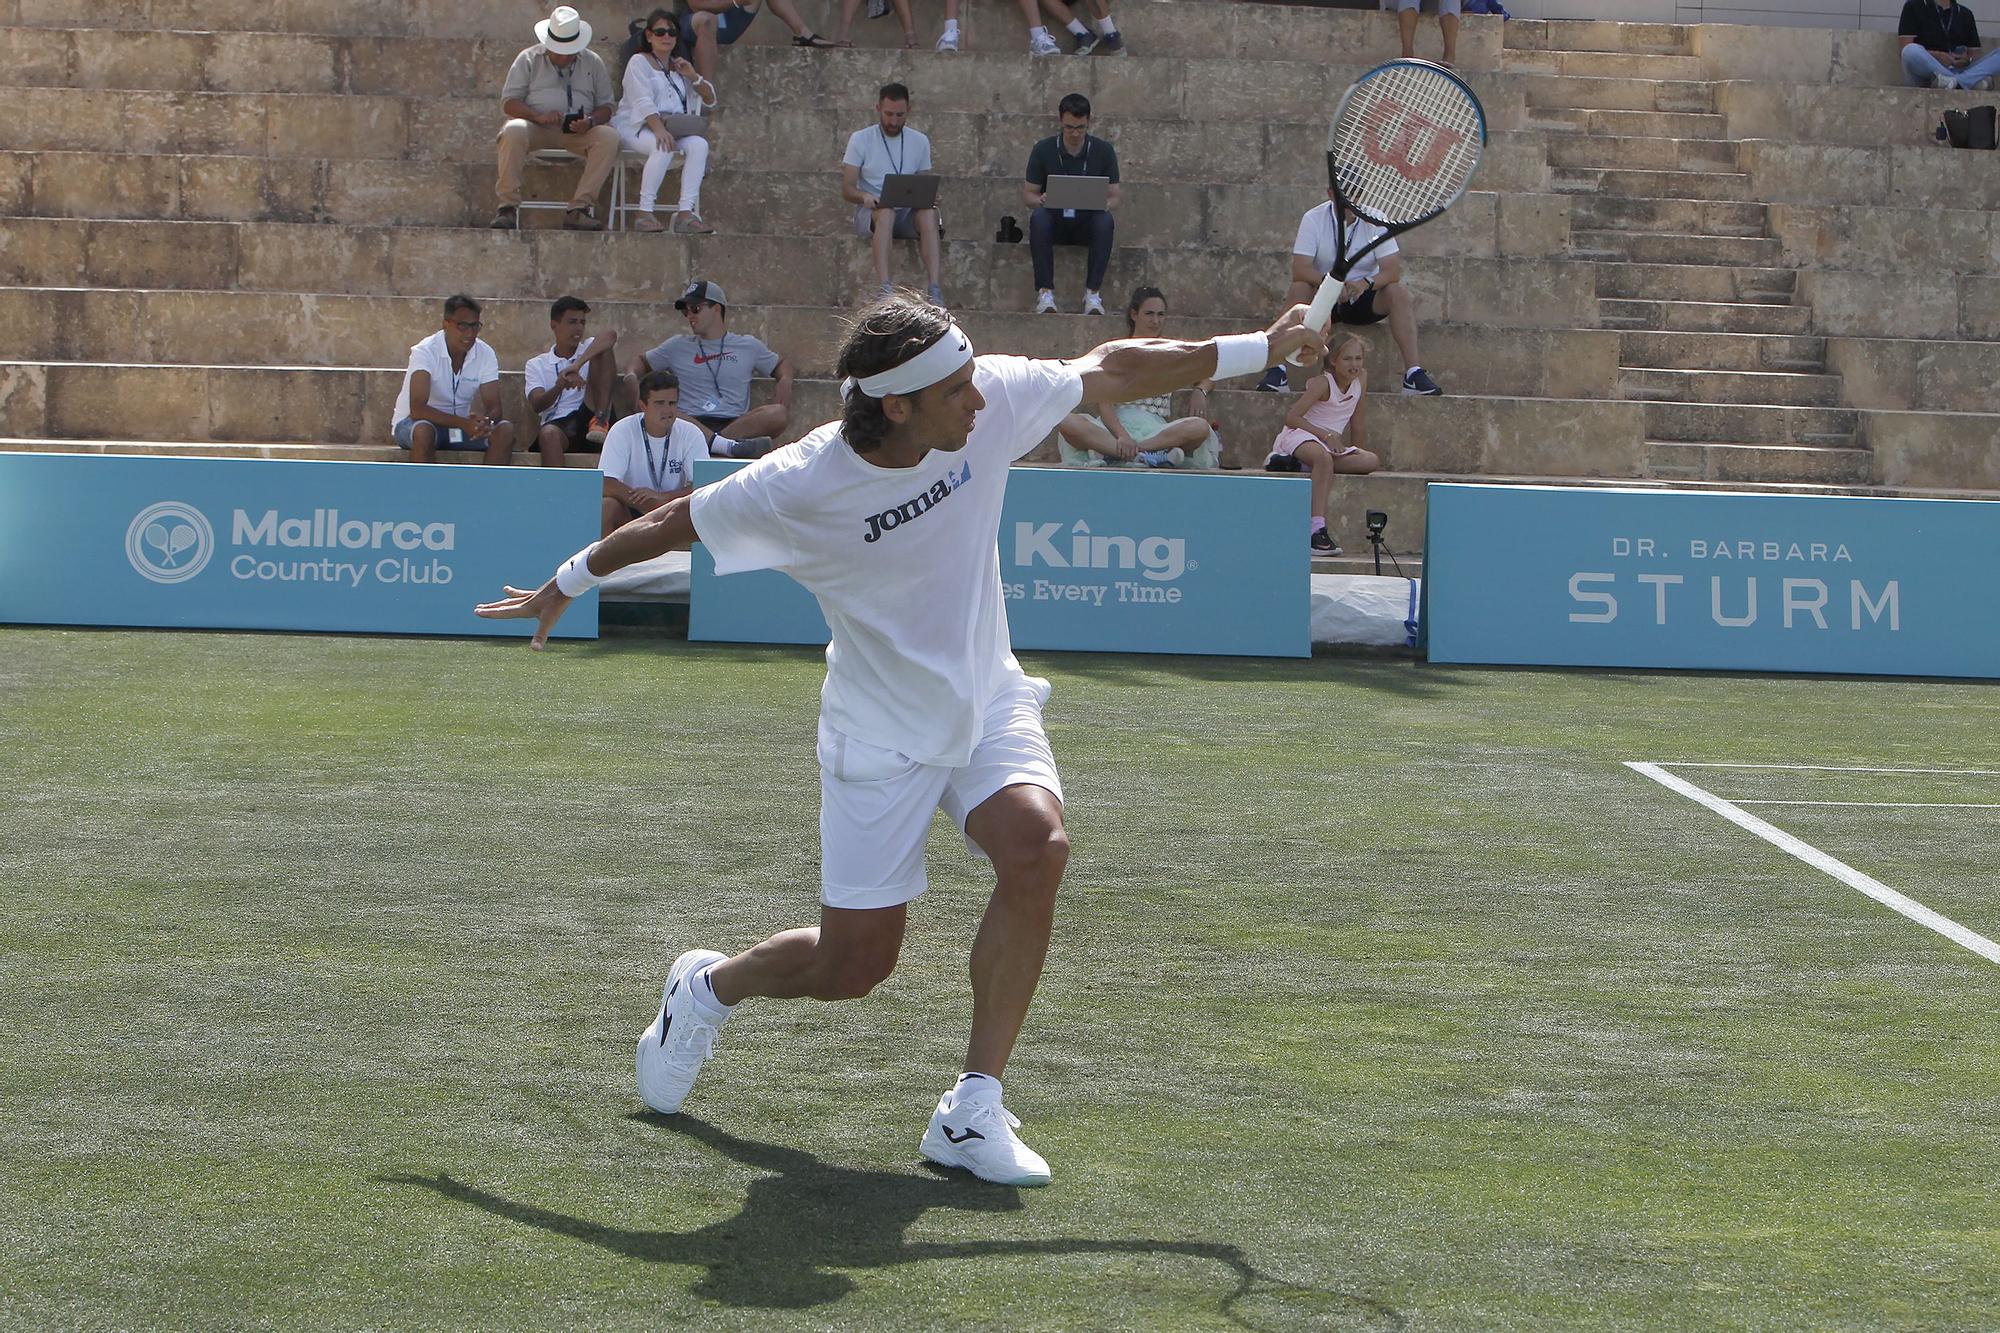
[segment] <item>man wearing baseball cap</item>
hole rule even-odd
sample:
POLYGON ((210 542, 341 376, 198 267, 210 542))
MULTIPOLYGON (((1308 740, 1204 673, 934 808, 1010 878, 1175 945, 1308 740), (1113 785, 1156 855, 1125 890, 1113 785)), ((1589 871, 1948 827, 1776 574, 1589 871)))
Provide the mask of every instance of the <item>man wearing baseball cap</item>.
POLYGON ((755 458, 768 451, 789 427, 793 370, 787 361, 756 337, 728 330, 728 300, 723 287, 711 281, 694 281, 673 304, 688 320, 689 332, 670 337, 643 354, 631 369, 638 378, 654 370, 670 370, 681 382, 681 413, 712 435, 711 452, 720 457, 755 458), (767 374, 776 380, 771 402, 751 408, 750 385, 754 374, 767 374))
POLYGON ((590 50, 592 27, 570 6, 560 6, 534 27, 538 43, 518 53, 503 85, 503 108, 509 119, 498 135, 497 210, 491 226, 495 229, 516 229, 526 158, 531 151, 563 149, 586 159, 578 185, 565 216, 564 227, 574 230, 596 230, 603 224, 596 218, 595 203, 620 151, 619 135, 609 124, 617 103, 609 74, 601 58, 590 50))

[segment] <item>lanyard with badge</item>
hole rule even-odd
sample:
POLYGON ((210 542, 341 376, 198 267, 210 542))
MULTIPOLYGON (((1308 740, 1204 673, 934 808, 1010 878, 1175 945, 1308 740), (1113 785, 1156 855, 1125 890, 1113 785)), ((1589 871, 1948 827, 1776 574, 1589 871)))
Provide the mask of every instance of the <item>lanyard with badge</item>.
POLYGON ((656 466, 653 455, 653 438, 648 435, 641 423, 641 434, 646 456, 648 470, 654 491, 662 491, 665 474, 671 461, 670 448, 671 424, 669 428, 669 434, 660 438, 661 456, 656 466))
POLYGON ((704 341, 697 335, 697 363, 703 365, 711 377, 712 395, 704 404, 703 415, 715 415, 721 412, 720 399, 722 395, 719 373, 715 364, 724 358, 726 351, 727 335, 726 330, 718 344, 717 350, 712 356, 707 354, 704 341))
POLYGON ((888 137, 883 129, 878 125, 878 135, 884 150, 885 164, 893 167, 893 174, 905 174, 904 165, 907 155, 907 145, 900 133, 897 137, 898 147, 903 151, 892 157, 890 151, 888 137))

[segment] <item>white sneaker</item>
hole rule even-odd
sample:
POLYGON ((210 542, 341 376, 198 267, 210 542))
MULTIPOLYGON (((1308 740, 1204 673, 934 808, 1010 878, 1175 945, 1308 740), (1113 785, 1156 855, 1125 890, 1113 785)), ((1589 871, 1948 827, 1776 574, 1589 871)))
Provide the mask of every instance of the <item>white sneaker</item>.
POLYGON ((1040 314, 1057 313, 1057 308, 1053 291, 1042 291, 1038 293, 1034 313, 1040 314))
POLYGON ((1083 303, 1082 312, 1087 315, 1091 314, 1102 315, 1106 313, 1100 294, 1096 292, 1086 292, 1083 303))
POLYGON ((663 1114, 677 1114, 704 1062, 713 1055, 714 1041, 722 1024, 705 1019, 693 1003, 692 975, 705 966, 725 960, 727 955, 711 950, 690 950, 679 956, 672 966, 657 1015, 637 1041, 636 1072, 639 1094, 648 1107, 663 1114))
POLYGON ((959 34, 955 31, 942 33, 935 44, 935 51, 939 53, 954 53, 960 51, 960 43, 959 34))
POLYGON ((1183 449, 1177 447, 1164 450, 1143 451, 1137 455, 1137 461, 1147 468, 1160 468, 1179 467, 1184 463, 1186 455, 1183 449))
POLYGON ((1014 1131, 1022 1123, 1004 1108, 998 1096, 990 1097, 953 1102, 955 1090, 942 1097, 922 1139, 921 1152, 926 1159, 944 1166, 965 1169, 981 1179, 1005 1185, 1044 1186, 1052 1179, 1047 1162, 1021 1141, 1014 1131))
POLYGON ((1055 39, 1043 29, 1032 36, 1030 46, 1030 55, 1035 56, 1056 56, 1062 53, 1055 39))
POLYGON ((1939 76, 1936 81, 1935 87, 1941 90, 1956 90, 1961 86, 1956 76, 1939 76))

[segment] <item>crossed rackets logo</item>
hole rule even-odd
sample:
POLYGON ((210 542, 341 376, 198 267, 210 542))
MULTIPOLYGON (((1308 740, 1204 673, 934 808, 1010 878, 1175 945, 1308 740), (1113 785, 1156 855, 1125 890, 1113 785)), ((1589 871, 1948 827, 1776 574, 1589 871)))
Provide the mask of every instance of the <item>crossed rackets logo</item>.
POLYGON ((1362 153, 1370 162, 1387 167, 1413 182, 1427 181, 1436 175, 1448 157, 1465 142, 1463 135, 1395 102, 1385 99, 1380 101, 1368 120, 1367 131, 1362 137, 1362 153))
POLYGON ((178 501, 163 501, 142 509, 128 527, 124 549, 135 571, 150 581, 165 584, 182 583, 202 572, 216 548, 212 526, 204 515, 192 505, 178 501))

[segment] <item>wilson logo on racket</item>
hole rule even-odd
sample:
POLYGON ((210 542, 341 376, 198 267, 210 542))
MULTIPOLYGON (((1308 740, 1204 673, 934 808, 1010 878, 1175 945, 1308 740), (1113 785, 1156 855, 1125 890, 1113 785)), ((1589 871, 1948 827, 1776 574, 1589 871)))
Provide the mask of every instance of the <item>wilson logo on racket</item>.
POLYGON ((1363 155, 1369 162, 1390 168, 1412 182, 1427 181, 1436 175, 1449 157, 1466 143, 1466 136, 1393 102, 1383 100, 1375 105, 1361 146, 1363 155))

